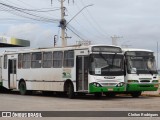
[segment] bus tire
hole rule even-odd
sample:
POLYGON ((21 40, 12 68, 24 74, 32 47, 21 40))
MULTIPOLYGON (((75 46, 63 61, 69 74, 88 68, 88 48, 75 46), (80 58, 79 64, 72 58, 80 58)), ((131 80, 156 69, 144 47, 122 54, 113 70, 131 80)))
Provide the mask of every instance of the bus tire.
POLYGON ((33 93, 31 92, 33 91, 28 91, 26 85, 27 84, 23 81, 22 80, 19 84, 19 90, 21 95, 25 95, 33 93))
POLYGON ((68 98, 73 99, 75 96, 73 85, 70 83, 69 82, 67 90, 67 94, 68 98))
POLYGON ((141 95, 141 91, 139 92, 135 92, 131 93, 131 95, 133 98, 137 98, 141 95))

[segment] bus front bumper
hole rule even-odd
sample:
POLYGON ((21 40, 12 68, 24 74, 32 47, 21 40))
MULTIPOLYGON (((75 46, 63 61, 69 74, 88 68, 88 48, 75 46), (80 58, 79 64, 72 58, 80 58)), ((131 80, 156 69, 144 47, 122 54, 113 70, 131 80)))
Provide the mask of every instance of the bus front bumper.
POLYGON ((107 92, 121 92, 125 91, 125 86, 118 87, 114 86, 104 86, 96 87, 95 85, 91 84, 89 86, 89 93, 96 93, 100 92, 98 93, 102 92, 100 93, 107 92))
POLYGON ((159 86, 158 82, 157 84, 127 84, 127 89, 125 90, 130 91, 157 91, 159 86))

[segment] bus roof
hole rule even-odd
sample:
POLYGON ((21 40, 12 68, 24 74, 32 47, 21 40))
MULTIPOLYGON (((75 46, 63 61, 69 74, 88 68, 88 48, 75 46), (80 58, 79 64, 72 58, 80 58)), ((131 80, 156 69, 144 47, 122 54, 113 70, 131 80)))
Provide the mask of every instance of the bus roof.
POLYGON ((76 50, 87 49, 91 50, 92 47, 97 46, 106 46, 113 47, 117 47, 121 48, 119 46, 109 45, 102 44, 98 44, 96 45, 91 45, 85 46, 81 45, 83 46, 79 45, 67 46, 63 48, 64 47, 57 47, 43 48, 38 48, 24 49, 21 48, 21 49, 14 51, 16 50, 12 51, 7 52, 9 51, 4 52, 4 54, 10 54, 21 53, 36 52, 47 51, 45 52, 49 51, 53 51, 68 50, 74 50, 75 49, 76 50))
POLYGON ((153 51, 145 49, 141 49, 131 48, 122 48, 123 53, 124 52, 131 51, 138 51, 149 52, 153 52, 153 51))

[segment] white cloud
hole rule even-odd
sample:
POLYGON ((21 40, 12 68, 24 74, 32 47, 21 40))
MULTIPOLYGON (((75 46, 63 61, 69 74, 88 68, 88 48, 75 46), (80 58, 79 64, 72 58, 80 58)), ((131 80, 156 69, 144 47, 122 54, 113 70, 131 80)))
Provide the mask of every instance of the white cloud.
POLYGON ((6 34, 9 36, 13 37, 18 38, 29 40, 30 40, 31 44, 31 47, 43 47, 52 46, 53 42, 53 37, 51 37, 55 35, 53 35, 53 31, 50 29, 45 29, 37 24, 25 23, 27 24, 14 25, 10 26, 10 27, 7 32, 6 34))

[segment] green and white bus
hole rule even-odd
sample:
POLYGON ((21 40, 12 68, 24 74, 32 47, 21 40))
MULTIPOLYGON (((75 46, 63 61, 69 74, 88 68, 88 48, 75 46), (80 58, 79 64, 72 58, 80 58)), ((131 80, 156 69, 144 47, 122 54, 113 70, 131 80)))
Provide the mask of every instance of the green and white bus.
POLYGON ((158 73, 156 68, 156 64, 154 54, 152 51, 143 49, 132 49, 126 48, 128 49, 123 49, 124 54, 126 59, 126 74, 125 79, 126 87, 126 91, 132 95, 133 97, 137 97, 141 95, 142 91, 155 91, 157 90, 159 86, 158 79, 158 73))
POLYGON ((68 93, 67 94, 69 98, 74 98, 75 94, 82 93, 87 93, 94 94, 97 96, 101 96, 103 92, 106 94, 110 92, 122 92, 126 90, 125 83, 124 79, 125 75, 124 55, 121 48, 116 46, 100 45, 90 45, 88 46, 76 46, 61 48, 54 48, 23 50, 15 52, 4 53, 2 56, 2 79, 1 84, 6 88, 12 90, 19 90, 21 95, 27 94, 33 91, 42 91, 44 92, 55 91, 68 93))
POLYGON ((0 55, 0 91, 2 88, 2 55, 0 55))

